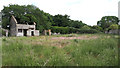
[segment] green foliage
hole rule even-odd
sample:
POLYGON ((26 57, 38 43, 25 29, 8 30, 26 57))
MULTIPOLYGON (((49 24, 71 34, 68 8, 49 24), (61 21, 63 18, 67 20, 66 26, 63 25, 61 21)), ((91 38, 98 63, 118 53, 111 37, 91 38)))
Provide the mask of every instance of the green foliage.
POLYGON ((114 30, 119 28, 120 27, 116 24, 114 24, 110 25, 111 26, 107 29, 111 30, 114 30))
POLYGON ((103 31, 102 27, 98 26, 99 25, 96 25, 92 26, 92 28, 102 32, 103 31))
POLYGON ((75 20, 77 21, 71 20, 70 19, 69 27, 80 28, 84 26, 85 25, 87 25, 82 22, 83 21, 79 21, 75 20))
POLYGON ((63 15, 65 16, 61 15, 57 14, 59 15, 55 15, 53 18, 54 22, 53 26, 60 26, 64 27, 68 26, 69 20, 70 20, 68 15, 63 15))
POLYGON ((95 29, 79 29, 78 32, 79 33, 81 34, 86 33, 91 34, 98 33, 100 32, 95 29))
POLYGON ((86 25, 85 24, 82 28, 81 26, 81 29, 86 30, 92 29, 88 26, 86 25))
POLYGON ((3 38, 2 41, 6 41, 6 38, 3 38))
POLYGON ((59 15, 55 15, 53 18, 54 23, 51 25, 55 26, 64 27, 69 27, 80 28, 85 25, 87 24, 85 24, 81 21, 76 20, 72 20, 68 17, 71 17, 67 15, 63 15, 57 14, 59 15))
POLYGON ((54 26, 52 27, 51 28, 52 32, 54 33, 58 33, 61 32, 59 33, 64 34, 77 33, 81 33, 79 34, 86 33, 96 33, 100 32, 95 29, 79 29, 71 27, 62 27, 54 26))
POLYGON ((2 31, 2 35, 5 36, 6 36, 6 32, 2 30, 0 31, 2 31))
POLYGON ((118 29, 120 29, 120 25, 118 25, 118 29))
POLYGON ((74 42, 78 43, 79 41, 76 39, 74 39, 74 42))
POLYGON ((51 29, 53 33, 59 33, 60 32, 62 34, 68 34, 69 32, 69 28, 67 27, 63 27, 53 26, 51 29))
POLYGON ((6 26, 9 25, 10 21, 9 22, 9 17, 5 18, 3 16, 2 21, 2 28, 6 29, 10 29, 6 26))
POLYGON ((119 20, 116 16, 105 16, 101 18, 101 20, 97 22, 97 25, 103 28, 103 30, 107 30, 105 29, 111 26, 110 25, 114 24, 118 24, 119 20))

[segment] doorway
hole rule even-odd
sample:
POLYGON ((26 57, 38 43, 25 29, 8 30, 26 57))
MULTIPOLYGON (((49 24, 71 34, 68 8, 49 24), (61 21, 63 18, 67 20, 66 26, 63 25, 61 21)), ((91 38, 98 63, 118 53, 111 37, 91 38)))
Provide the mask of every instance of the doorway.
POLYGON ((31 36, 34 36, 34 31, 31 31, 31 36))
POLYGON ((22 30, 24 31, 24 36, 27 36, 27 29, 22 30))

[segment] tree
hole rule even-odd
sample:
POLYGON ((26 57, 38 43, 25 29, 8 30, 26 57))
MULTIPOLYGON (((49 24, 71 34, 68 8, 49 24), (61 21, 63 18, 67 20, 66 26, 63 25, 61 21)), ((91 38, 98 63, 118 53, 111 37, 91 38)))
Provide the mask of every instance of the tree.
POLYGON ((21 5, 11 5, 11 4, 8 6, 4 6, 4 9, 2 10, 3 16, 3 20, 2 18, 3 22, 2 20, 3 24, 2 23, 3 28, 7 29, 7 25, 9 25, 10 19, 12 15, 14 15, 18 22, 18 23, 22 23, 20 24, 24 23, 33 24, 33 22, 36 22, 37 26, 36 24, 36 29, 39 29, 41 33, 44 29, 49 29, 51 26, 52 21, 51 20, 51 16, 47 13, 44 12, 37 7, 33 5, 26 5, 28 6, 23 5, 19 6, 21 5))
POLYGON ((103 31, 102 27, 98 26, 99 25, 96 25, 92 26, 92 28, 102 32, 103 31))
POLYGON ((118 29, 118 26, 120 25, 115 24, 111 24, 113 25, 109 25, 111 26, 107 29, 112 30, 118 29))
POLYGON ((97 25, 103 28, 103 30, 104 30, 109 27, 110 27, 110 25, 114 24, 118 24, 119 20, 116 16, 105 16, 103 17, 102 17, 100 21, 97 22, 97 25))
POLYGON ((81 26, 81 29, 86 30, 92 29, 88 26, 86 25, 85 24, 82 28, 81 26))
POLYGON ((55 15, 53 18, 54 23, 53 26, 60 26, 65 27, 69 25, 69 20, 70 20, 68 15, 63 15, 57 14, 59 15, 55 15))
POLYGON ((70 20, 69 27, 80 28, 85 25, 87 24, 85 24, 81 21, 75 20, 77 21, 73 20, 70 20))

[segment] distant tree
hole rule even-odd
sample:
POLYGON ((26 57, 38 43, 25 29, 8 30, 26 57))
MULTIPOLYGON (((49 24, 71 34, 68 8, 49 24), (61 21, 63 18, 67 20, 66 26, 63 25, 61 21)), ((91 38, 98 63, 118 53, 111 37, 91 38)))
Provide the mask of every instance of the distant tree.
POLYGON ((116 16, 105 16, 101 18, 101 20, 97 22, 97 25, 103 28, 103 30, 107 30, 105 29, 111 26, 110 25, 114 24, 118 24, 119 20, 116 16))
POLYGON ((54 23, 53 26, 60 26, 65 27, 69 25, 69 20, 70 20, 68 15, 63 15, 57 14, 59 15, 55 15, 53 18, 54 23))
POLYGON ((85 26, 81 27, 81 29, 86 30, 92 29, 87 25, 83 25, 85 26))
POLYGON ((80 28, 84 26, 85 25, 87 24, 85 24, 81 21, 70 20, 69 27, 80 28))
POLYGON ((99 25, 96 25, 92 26, 92 28, 102 32, 103 31, 102 27, 98 26, 99 25))

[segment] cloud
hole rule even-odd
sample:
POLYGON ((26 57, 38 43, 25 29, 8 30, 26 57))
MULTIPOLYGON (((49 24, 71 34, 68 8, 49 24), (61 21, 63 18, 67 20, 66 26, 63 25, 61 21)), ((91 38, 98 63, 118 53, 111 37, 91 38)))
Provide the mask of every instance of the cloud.
POLYGON ((120 0, 28 0, 30 1, 26 0, 1 0, 0 2, 1 2, 0 6, 0 10, 4 9, 3 8, 2 6, 4 5, 6 6, 11 3, 12 4, 17 4, 22 5, 33 4, 40 8, 42 10, 53 15, 60 14, 65 15, 63 14, 67 14, 69 15, 71 19, 76 20, 81 20, 85 23, 89 25, 96 25, 98 20, 102 19, 100 18, 107 15, 111 16, 109 15, 117 16, 118 14, 117 9, 118 11, 118 1, 120 0))

